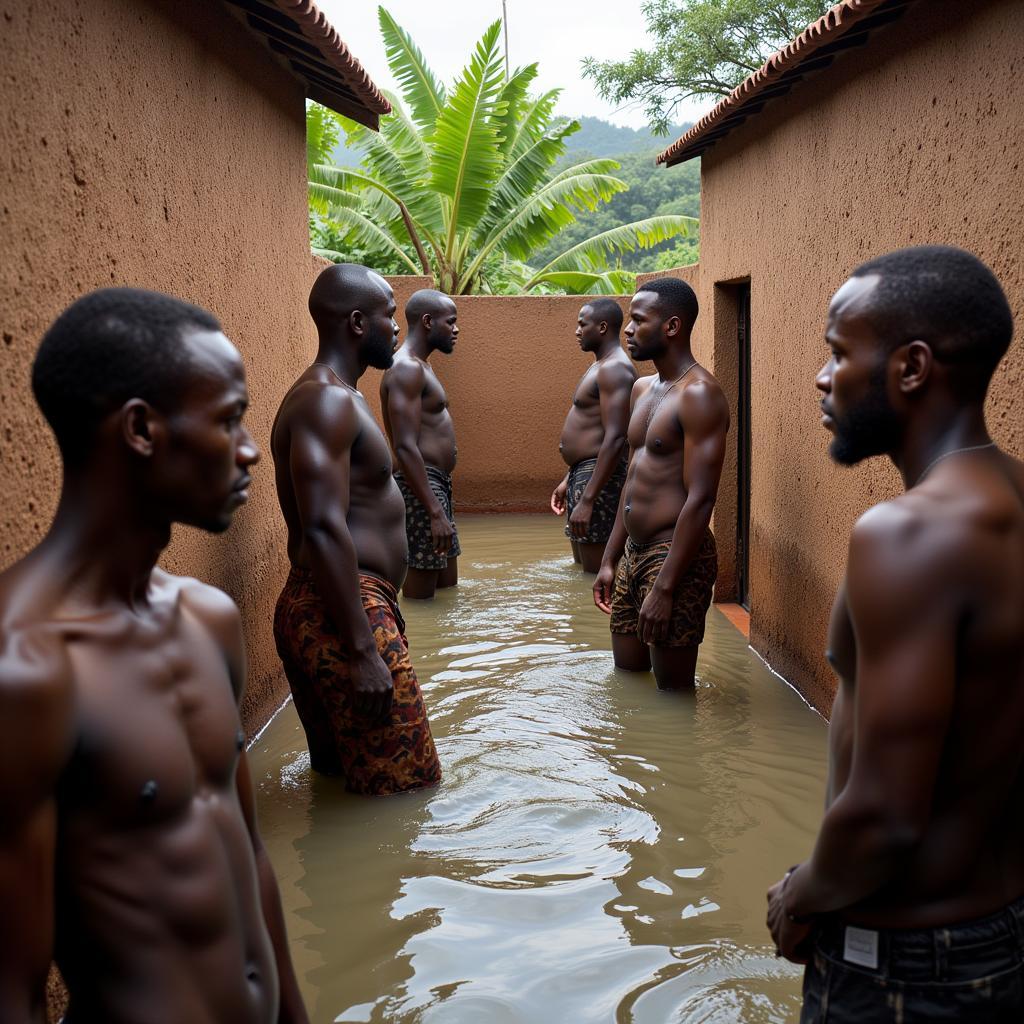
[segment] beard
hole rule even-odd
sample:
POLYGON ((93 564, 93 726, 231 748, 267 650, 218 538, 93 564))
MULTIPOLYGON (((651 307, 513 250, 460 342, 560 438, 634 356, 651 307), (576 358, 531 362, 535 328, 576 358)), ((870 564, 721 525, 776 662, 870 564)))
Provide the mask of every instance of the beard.
POLYGON ((889 401, 886 388, 886 360, 882 360, 869 377, 867 395, 841 418, 834 416, 834 436, 829 449, 830 458, 841 465, 852 466, 867 458, 888 453, 896 446, 902 431, 902 422, 889 401))
POLYGON ((377 369, 386 370, 392 366, 393 360, 394 334, 388 330, 379 330, 373 327, 368 334, 361 348, 361 360, 367 365, 377 369))

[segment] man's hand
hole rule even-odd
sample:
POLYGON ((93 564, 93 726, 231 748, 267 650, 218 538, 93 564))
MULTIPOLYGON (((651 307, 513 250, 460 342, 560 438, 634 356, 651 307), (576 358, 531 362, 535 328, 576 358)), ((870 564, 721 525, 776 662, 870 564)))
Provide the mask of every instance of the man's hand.
POLYGON ((602 562, 593 585, 594 604, 606 614, 611 614, 611 604, 615 575, 615 567, 608 563, 602 562))
POLYGON ((552 494, 550 502, 550 506, 553 513, 560 516, 565 514, 566 508, 566 498, 568 478, 566 476, 555 489, 552 494))
POLYGON ((593 512, 593 501, 587 499, 584 495, 577 503, 569 519, 569 527, 571 536, 577 540, 582 540, 589 530, 593 512))
POLYGON ((791 920, 787 914, 784 905, 784 892, 790 876, 788 875, 772 886, 767 892, 768 908, 766 923, 775 943, 777 954, 796 964, 807 964, 810 958, 810 939, 814 929, 814 922, 801 923, 791 920))
POLYGON ((393 698, 393 685, 391 673, 379 654, 375 651, 368 656, 352 662, 352 680, 354 696, 354 705, 357 711, 372 719, 384 718, 390 711, 393 698))
POLYGON ((638 620, 638 637, 642 643, 656 645, 662 642, 666 637, 672 609, 673 593, 660 588, 655 584, 646 597, 641 607, 638 620))
POLYGON ((452 547, 454 534, 454 529, 445 511, 440 507, 435 511, 430 512, 430 524, 432 541, 435 552, 439 555, 443 556, 448 554, 452 547))

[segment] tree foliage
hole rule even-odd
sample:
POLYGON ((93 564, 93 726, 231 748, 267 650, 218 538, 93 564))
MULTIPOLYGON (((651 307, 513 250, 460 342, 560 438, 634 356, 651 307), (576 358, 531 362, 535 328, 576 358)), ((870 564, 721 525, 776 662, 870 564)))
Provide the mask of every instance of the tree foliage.
MULTIPOLYGON (((594 210, 581 213, 573 224, 569 225, 534 254, 535 261, 543 265, 590 236, 599 234, 629 221, 667 215, 679 215, 698 218, 700 210, 700 160, 694 160, 670 169, 655 166, 656 149, 616 156, 620 166, 616 175, 630 187, 594 210)), ((665 268, 660 262, 662 255, 676 244, 686 247, 687 257, 667 266, 673 266, 695 261, 699 232, 696 223, 685 239, 669 240, 645 250, 621 254, 614 261, 617 268, 635 273, 665 268)))
POLYGON ((594 81, 599 95, 616 104, 631 102, 642 103, 652 131, 666 135, 672 117, 684 99, 726 96, 745 78, 760 68, 767 58, 825 12, 831 4, 825 0, 647 0, 641 7, 655 45, 651 50, 635 50, 624 60, 600 61, 588 57, 583 64, 583 74, 594 81))
POLYGON ((611 158, 586 159, 566 167, 555 167, 578 123, 553 116, 558 89, 535 95, 529 90, 538 72, 536 63, 507 73, 499 46, 500 21, 488 27, 460 75, 447 87, 433 74, 413 40, 382 7, 378 14, 389 63, 403 97, 388 95, 394 113, 381 119, 380 134, 314 105, 309 108, 309 188, 314 249, 332 259, 351 259, 356 252, 377 269, 398 264, 404 272, 432 274, 438 287, 452 295, 478 291, 551 289, 621 292, 624 278, 613 262, 624 254, 687 235, 694 225, 693 217, 669 212, 612 227, 581 240, 536 266, 532 254, 583 213, 593 211, 629 187, 612 173, 619 167, 611 158), (325 159, 335 143, 323 119, 334 119, 348 142, 362 151, 362 164, 357 168, 331 166, 325 159))

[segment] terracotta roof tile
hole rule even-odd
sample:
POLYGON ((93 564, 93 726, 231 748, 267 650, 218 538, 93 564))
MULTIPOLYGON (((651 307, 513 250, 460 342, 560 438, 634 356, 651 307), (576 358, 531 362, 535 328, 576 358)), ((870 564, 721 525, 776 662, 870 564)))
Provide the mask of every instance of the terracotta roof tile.
POLYGON ((786 92, 800 77, 830 63, 837 51, 864 42, 872 29, 898 17, 912 0, 841 0, 796 38, 774 54, 673 144, 658 156, 656 161, 670 166, 695 157, 751 115, 756 113, 771 99, 786 92), (858 32, 850 32, 856 25, 858 32))
POLYGON ((380 116, 391 112, 391 106, 324 14, 312 0, 226 0, 250 29, 261 36, 275 57, 305 84, 308 96, 376 130, 380 116))

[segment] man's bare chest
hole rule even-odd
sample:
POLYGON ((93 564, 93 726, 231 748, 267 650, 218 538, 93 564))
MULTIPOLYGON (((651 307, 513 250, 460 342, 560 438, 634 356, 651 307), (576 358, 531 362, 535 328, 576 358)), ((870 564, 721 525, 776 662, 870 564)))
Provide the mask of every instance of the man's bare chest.
POLYGON ((63 790, 72 807, 123 825, 153 824, 184 813, 197 796, 217 794, 231 787, 244 736, 224 654, 211 635, 195 622, 179 615, 176 622, 156 631, 130 630, 110 635, 85 633, 68 637, 77 693, 76 749, 63 790))

